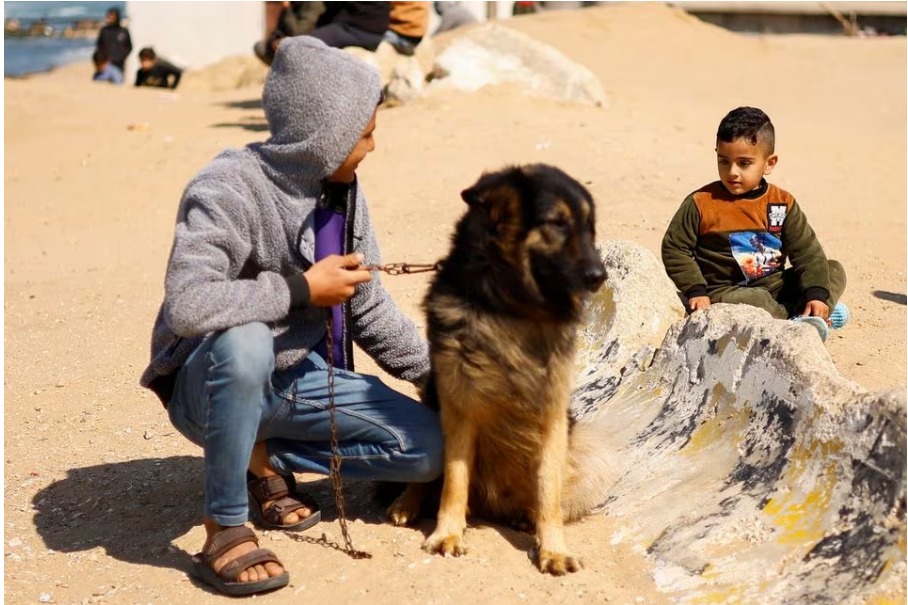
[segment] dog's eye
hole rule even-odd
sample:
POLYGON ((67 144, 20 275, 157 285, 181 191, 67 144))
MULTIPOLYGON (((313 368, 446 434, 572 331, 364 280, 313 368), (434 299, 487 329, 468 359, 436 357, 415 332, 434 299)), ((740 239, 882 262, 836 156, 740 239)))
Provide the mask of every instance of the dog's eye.
POLYGON ((553 218, 546 221, 547 224, 557 229, 562 230, 567 230, 569 227, 569 223, 566 219, 561 217, 556 217, 558 218, 553 218))

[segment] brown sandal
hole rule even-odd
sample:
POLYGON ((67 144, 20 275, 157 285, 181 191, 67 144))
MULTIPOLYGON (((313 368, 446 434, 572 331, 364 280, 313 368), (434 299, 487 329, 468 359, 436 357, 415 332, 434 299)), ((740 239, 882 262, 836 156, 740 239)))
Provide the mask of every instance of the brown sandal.
POLYGON ((319 522, 321 518, 321 512, 317 503, 311 496, 301 493, 297 490, 294 477, 290 475, 285 477, 280 475, 258 478, 247 472, 247 487, 249 495, 249 501, 250 515, 255 523, 267 529, 295 530, 300 531, 310 528, 319 522), (286 515, 301 509, 307 509, 311 512, 307 517, 294 524, 285 524, 281 522, 286 515), (263 502, 271 502, 267 507, 263 507, 263 502))
POLYGON ((225 528, 217 532, 204 550, 193 557, 193 575, 202 581, 228 596, 240 596, 274 590, 286 586, 289 582, 289 575, 286 570, 280 575, 253 582, 240 582, 236 580, 242 572, 256 565, 272 562, 284 566, 272 551, 260 548, 242 555, 227 563, 216 573, 213 568, 213 563, 234 547, 252 541, 258 548, 258 540, 253 531, 244 525, 225 528))

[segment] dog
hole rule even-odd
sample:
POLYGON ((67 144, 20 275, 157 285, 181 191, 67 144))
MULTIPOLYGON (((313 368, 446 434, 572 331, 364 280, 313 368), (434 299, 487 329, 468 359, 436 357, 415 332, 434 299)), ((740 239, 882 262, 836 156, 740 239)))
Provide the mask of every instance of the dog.
MULTIPOLYGON (((569 420, 577 335, 588 296, 599 289, 607 275, 595 245, 595 208, 592 196, 583 185, 556 167, 535 163, 486 173, 460 195, 469 208, 455 227, 450 251, 429 287, 424 303, 431 360, 431 373, 422 394, 423 402, 439 410, 444 438, 444 473, 436 528, 422 546, 431 553, 458 556, 465 552, 463 537, 467 513, 524 527, 535 526, 534 560, 541 572, 559 575, 580 570, 583 563, 567 551, 563 522, 577 519, 602 502, 608 466, 594 426, 569 420)), ((410 484, 387 510, 391 521, 400 526, 414 521, 430 488, 427 484, 410 484)))

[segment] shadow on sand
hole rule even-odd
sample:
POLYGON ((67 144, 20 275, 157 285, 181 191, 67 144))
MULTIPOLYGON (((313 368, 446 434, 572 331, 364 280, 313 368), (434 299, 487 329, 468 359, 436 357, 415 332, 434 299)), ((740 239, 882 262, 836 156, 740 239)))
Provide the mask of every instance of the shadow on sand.
POLYGON ((247 111, 255 111, 255 115, 245 115, 234 122, 223 122, 210 125, 213 128, 238 128, 253 132, 268 132, 268 125, 263 112, 263 107, 261 98, 254 98, 246 100, 218 103, 218 105, 229 108, 247 111))
POLYGON ((875 290, 871 293, 877 298, 902 305, 908 305, 908 295, 879 290, 875 290))
MULTIPOLYGON (((100 546, 108 556, 130 563, 175 569, 188 573, 192 567, 192 554, 175 546, 172 542, 202 523, 203 497, 202 489, 203 459, 195 456, 177 456, 165 458, 153 458, 70 469, 66 477, 37 492, 32 498, 36 529, 48 548, 64 553, 87 551, 100 546)), ((384 510, 376 504, 372 484, 368 482, 345 482, 343 491, 347 518, 373 524, 385 523, 384 510)), ((335 521, 337 515, 332 484, 328 478, 300 483, 300 488, 313 495, 320 504, 324 521, 335 521)), ((333 548, 331 543, 318 540, 323 531, 317 526, 305 533, 287 532, 294 539, 333 548)))

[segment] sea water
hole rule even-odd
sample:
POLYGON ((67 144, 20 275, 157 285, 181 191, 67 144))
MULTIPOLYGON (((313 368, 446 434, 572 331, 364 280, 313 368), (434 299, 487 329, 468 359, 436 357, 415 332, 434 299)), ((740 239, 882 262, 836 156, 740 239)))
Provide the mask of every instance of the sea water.
MULTIPOLYGON (((81 61, 90 61, 97 40, 84 38, 38 37, 20 37, 4 36, 4 77, 27 75, 31 73, 47 71, 66 64, 81 61)), ((3 3, 4 13, 4 20, 17 19, 23 29, 39 19, 43 19, 60 32, 75 21, 87 19, 102 21, 108 8, 120 8, 121 16, 125 17, 125 1, 105 2, 73 1, 38 2, 25 1, 7 1, 3 3)))

